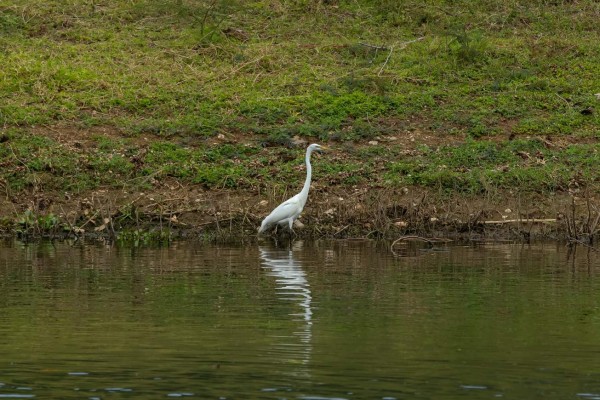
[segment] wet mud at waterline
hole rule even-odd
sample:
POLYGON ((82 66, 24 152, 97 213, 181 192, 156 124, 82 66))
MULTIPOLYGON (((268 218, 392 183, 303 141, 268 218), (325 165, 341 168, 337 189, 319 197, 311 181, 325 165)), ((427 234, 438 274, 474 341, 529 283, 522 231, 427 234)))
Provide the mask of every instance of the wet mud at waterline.
MULTIPOLYGON (((403 237, 417 235, 427 239, 475 240, 490 239, 528 241, 538 239, 553 239, 593 245, 597 235, 600 222, 597 201, 591 196, 513 197, 506 197, 502 201, 475 197, 445 195, 414 189, 357 189, 352 191, 332 190, 316 185, 311 191, 304 210, 294 225, 295 238, 330 239, 361 238, 394 240, 403 237)), ((196 240, 254 240, 262 219, 281 201, 294 194, 291 190, 278 195, 263 190, 252 194, 226 190, 205 191, 190 187, 155 191, 130 193, 125 191, 105 190, 93 192, 79 200, 44 194, 33 195, 27 205, 18 206, 4 199, 0 221, 0 234, 24 239, 49 238, 96 238, 114 240, 166 241, 184 238, 196 240)), ((282 238, 290 238, 287 228, 267 233, 282 238)))

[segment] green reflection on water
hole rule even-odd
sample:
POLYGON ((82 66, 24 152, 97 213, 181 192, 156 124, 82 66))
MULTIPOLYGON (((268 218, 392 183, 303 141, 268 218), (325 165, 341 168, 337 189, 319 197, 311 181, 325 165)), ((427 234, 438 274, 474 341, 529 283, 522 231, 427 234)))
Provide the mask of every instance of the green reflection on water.
POLYGON ((89 398, 189 396, 205 398, 299 398, 303 397, 370 398, 577 398, 591 398, 600 391, 600 265, 595 254, 579 250, 573 253, 558 245, 521 246, 504 244, 458 247, 414 258, 395 259, 383 244, 343 242, 294 243, 293 248, 212 246, 177 243, 165 249, 133 249, 91 245, 72 247, 66 244, 9 242, 0 246, 0 395, 31 395, 41 398, 89 398))

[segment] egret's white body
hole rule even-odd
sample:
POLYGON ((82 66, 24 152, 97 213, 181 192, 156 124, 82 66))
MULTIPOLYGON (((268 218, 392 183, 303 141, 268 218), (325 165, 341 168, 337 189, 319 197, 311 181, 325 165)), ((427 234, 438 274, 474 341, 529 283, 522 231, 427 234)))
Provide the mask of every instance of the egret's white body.
POLYGON ((288 225, 290 230, 293 231, 293 224, 294 222, 302 212, 307 200, 311 182, 312 170, 310 160, 312 152, 316 150, 320 151, 326 148, 317 144, 311 144, 307 149, 305 159, 307 173, 305 182, 301 192, 287 200, 274 209, 262 222, 260 227, 258 233, 262 233, 274 225, 288 225))

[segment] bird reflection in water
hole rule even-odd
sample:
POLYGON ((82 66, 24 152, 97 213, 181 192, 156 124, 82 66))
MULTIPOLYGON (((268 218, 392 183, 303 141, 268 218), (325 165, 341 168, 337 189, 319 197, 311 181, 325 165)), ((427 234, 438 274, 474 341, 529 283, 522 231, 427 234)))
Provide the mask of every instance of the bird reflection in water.
POLYGON ((307 364, 310 360, 312 349, 312 309, 311 305, 312 299, 311 290, 304 271, 300 262, 294 258, 294 252, 302 249, 303 241, 295 241, 290 248, 281 248, 260 246, 259 250, 263 266, 269 275, 276 279, 278 299, 293 302, 299 307, 299 312, 292 312, 288 314, 295 321, 299 322, 299 328, 293 332, 293 336, 280 336, 287 342, 280 342, 275 346, 277 351, 281 351, 287 360, 307 364))

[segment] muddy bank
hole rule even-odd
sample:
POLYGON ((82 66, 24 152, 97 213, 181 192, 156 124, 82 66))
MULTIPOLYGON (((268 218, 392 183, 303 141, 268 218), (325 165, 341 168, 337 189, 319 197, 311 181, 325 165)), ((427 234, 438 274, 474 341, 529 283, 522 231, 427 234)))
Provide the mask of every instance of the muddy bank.
MULTIPOLYGON (((178 238, 209 240, 254 240, 261 221, 274 207, 300 190, 305 176, 304 153, 307 141, 298 139, 294 145, 264 145, 262 136, 245 133, 220 135, 207 141, 180 143, 184 138, 172 138, 168 141, 150 136, 128 138, 117 130, 105 127, 87 130, 58 125, 52 128, 24 129, 6 137, 0 148, 6 151, 4 175, 0 176, 0 235, 26 238, 53 237, 87 237, 124 240, 168 240, 178 238)), ((424 129, 407 132, 399 131, 379 139, 380 144, 369 141, 330 143, 331 150, 313 160, 315 173, 308 200, 294 232, 301 238, 348 238, 393 239, 407 235, 472 240, 510 240, 555 239, 591 243, 597 234, 600 217, 594 190, 585 188, 589 181, 580 176, 560 186, 554 178, 540 180, 543 175, 527 175, 514 182, 506 180, 506 169, 516 172, 547 167, 538 157, 503 147, 513 142, 471 142, 465 147, 443 145, 456 137, 437 137, 424 129), (497 163, 484 170, 479 164, 501 149, 519 161, 508 167, 499 156, 497 163), (442 153, 452 148, 453 159, 429 159, 437 155, 432 149, 442 153), (469 170, 464 164, 466 155, 474 164, 469 170), (494 184, 487 171, 500 180, 494 184), (407 184, 416 179, 421 185, 407 184), (435 168, 444 173, 437 177, 435 168)), ((544 146, 537 138, 530 138, 526 143, 544 146)))
MULTIPOLYGON (((393 239, 408 235, 463 240, 516 240, 553 239, 592 243, 597 233, 600 216, 593 198, 566 195, 547 197, 541 195, 519 196, 509 193, 493 197, 455 196, 413 188, 388 189, 356 188, 351 190, 331 189, 313 183, 307 206, 294 228, 298 238, 348 238, 393 239)), ((3 235, 32 239, 44 237, 62 238, 69 237, 86 237, 116 240, 157 241, 181 238, 207 240, 255 240, 260 221, 284 198, 268 193, 225 190, 204 190, 174 182, 164 182, 162 189, 143 192, 130 192, 126 190, 98 190, 76 197, 47 192, 36 192, 20 197, 20 201, 4 198, 0 202, 0 230, 3 235)))

